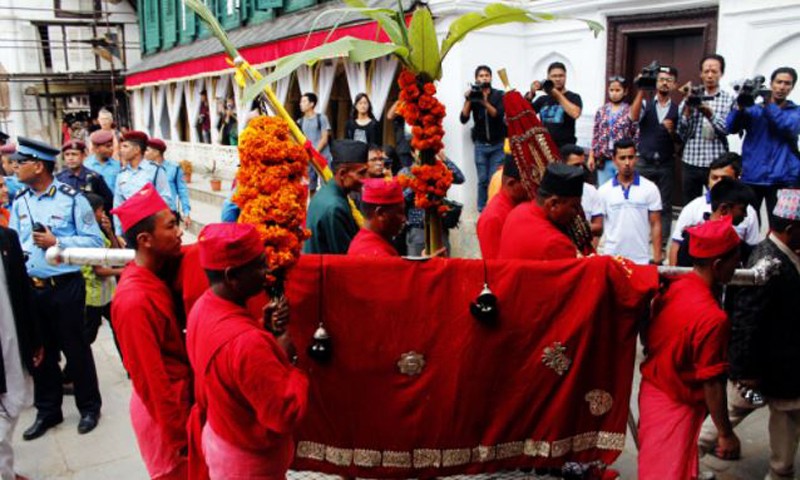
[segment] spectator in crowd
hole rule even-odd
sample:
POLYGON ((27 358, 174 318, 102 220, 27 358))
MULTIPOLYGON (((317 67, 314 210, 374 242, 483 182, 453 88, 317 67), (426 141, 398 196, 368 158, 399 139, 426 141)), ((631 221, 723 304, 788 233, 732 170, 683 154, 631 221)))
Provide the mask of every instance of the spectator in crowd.
POLYGON ((746 132, 742 146, 743 174, 742 180, 753 188, 756 195, 756 207, 760 213, 761 203, 765 200, 769 217, 776 203, 777 191, 783 187, 800 187, 800 151, 798 151, 798 134, 800 134, 800 108, 788 98, 797 81, 797 71, 789 67, 780 67, 771 74, 771 95, 767 96, 763 104, 757 104, 748 107, 737 101, 727 118, 727 128, 730 134, 746 132))
POLYGON ((499 253, 502 230, 509 213, 520 203, 531 200, 521 181, 520 172, 512 155, 506 155, 502 170, 502 185, 499 191, 489 202, 484 210, 480 215, 477 222, 476 231, 483 259, 496 259, 499 253))
POLYGON ((236 192, 235 187, 225 199, 222 206, 221 217, 221 222, 236 222, 241 212, 240 208, 237 204, 233 202, 233 196, 236 192))
POLYGON ((672 202, 674 174, 675 144, 677 140, 676 127, 678 120, 678 106, 673 103, 670 96, 676 85, 678 73, 676 68, 668 66, 660 66, 656 79, 656 94, 650 101, 644 99, 644 89, 639 88, 631 106, 631 118, 638 122, 639 134, 638 148, 639 158, 637 166, 639 174, 658 185, 662 202, 662 237, 665 245, 672 228, 672 202))
MULTIPOLYGON (((704 222, 713 212, 712 204, 713 200, 710 192, 717 183, 725 178, 733 180, 739 180, 741 173, 741 157, 734 153, 726 153, 714 160, 709 167, 709 174, 707 186, 708 192, 694 199, 685 205, 678 218, 671 236, 669 251, 669 265, 678 265, 678 253, 684 240, 683 233, 687 228, 704 222)), ((761 238, 758 217, 755 210, 751 205, 746 208, 746 216, 739 222, 734 222, 734 228, 743 241, 741 249, 743 258, 747 258, 751 249, 758 244, 761 238)))
POLYGON ((635 141, 638 135, 638 127, 636 122, 632 120, 630 105, 623 100, 627 94, 627 88, 625 84, 625 78, 620 76, 611 76, 608 82, 608 102, 597 110, 594 121, 592 143, 588 161, 588 169, 597 171, 598 184, 602 185, 615 176, 617 172, 613 162, 613 147, 616 142, 624 138, 629 138, 635 141))
POLYGON ((62 352, 71 368, 76 405, 80 414, 78 432, 82 435, 93 430, 98 424, 102 402, 91 348, 84 335, 85 284, 78 265, 50 265, 45 258, 45 249, 57 245, 64 247, 103 247, 102 235, 88 201, 75 189, 56 180, 53 174, 58 150, 40 142, 19 137, 18 153, 21 157, 18 175, 27 188, 20 193, 12 208, 10 227, 18 232, 23 250, 27 257, 26 267, 34 289, 34 298, 42 318, 45 357, 42 366, 34 371, 36 416, 34 423, 23 433, 23 440, 32 440, 42 436, 51 428, 63 421, 62 405, 63 399, 62 373, 58 363, 62 352))
POLYGON ((382 146, 382 132, 380 123, 373 114, 372 105, 370 100, 367 94, 362 92, 356 95, 354 104, 351 115, 346 124, 345 129, 345 139, 349 139, 368 144, 373 144, 382 146))
POLYGON ((33 400, 34 389, 31 377, 34 368, 39 367, 43 359, 43 353, 40 322, 33 299, 30 280, 26 272, 25 260, 17 232, 0 225, 0 249, 3 253, 0 257, 0 339, 2 343, 0 354, 0 401, 3 409, 0 418, 0 478, 7 480, 28 480, 14 472, 14 453, 12 447, 12 437, 21 412, 30 406, 33 400))
MULTIPOLYGON (((421 256, 426 253, 431 254, 428 252, 424 252, 425 247, 424 210, 414 206, 414 192, 408 187, 404 192, 407 207, 406 236, 406 251, 408 256, 421 256)), ((443 149, 437 154, 439 159, 446 165, 453 175, 453 185, 459 185, 465 183, 465 177, 463 173, 456 164, 446 157, 443 149)), ((442 234, 445 247, 448 254, 450 250, 449 235, 449 229, 443 225, 442 234)), ((410 168, 405 168, 400 171, 400 174, 410 175, 410 168)))
POLYGON ((383 178, 387 175, 386 168, 386 157, 383 148, 375 144, 369 145, 368 159, 367 163, 368 167, 366 174, 366 178, 383 178))
POLYGON ((477 171, 478 183, 477 206, 479 213, 483 210, 488 200, 487 191, 491 177, 502 165, 504 157, 503 146, 506 136, 506 129, 504 117, 503 92, 492 87, 492 70, 486 64, 476 67, 475 74, 475 85, 464 93, 465 99, 460 116, 461 123, 466 124, 472 116, 474 122, 471 131, 471 137, 474 144, 474 159, 477 171))
POLYGON ((396 257, 400 255, 393 245, 393 240, 402 230, 406 221, 405 202, 402 188, 396 179, 387 179, 383 177, 365 179, 362 194, 361 208, 366 218, 366 222, 350 244, 347 254, 351 256, 384 257, 396 257))
POLYGON ((235 101, 233 97, 228 97, 222 104, 223 108, 220 109, 219 116, 216 127, 219 132, 219 138, 220 144, 228 146, 238 146, 238 120, 235 101))
POLYGON ((405 119, 401 115, 397 114, 397 109, 401 101, 397 99, 389 109, 386 115, 387 120, 391 121, 393 126, 395 142, 395 149, 401 164, 397 170, 393 170, 395 174, 401 168, 406 167, 410 167, 413 162, 413 158, 412 149, 410 144, 411 134, 411 127, 407 125, 405 119))
POLYGON ((16 144, 12 143, 6 143, 0 147, 0 157, 2 158, 3 174, 9 194, 9 205, 12 203, 18 191, 24 188, 24 185, 18 180, 17 175, 18 166, 16 151, 16 144))
POLYGON ((0 227, 8 227, 8 223, 10 218, 10 211, 6 208, 9 204, 9 197, 8 186, 7 188, 5 177, 0 176, 0 227))
POLYGON ((560 62, 553 62, 547 67, 547 82, 536 81, 532 83, 530 91, 526 94, 526 98, 533 101, 532 106, 551 135, 556 144, 559 148, 566 144, 577 144, 575 133, 575 121, 580 117, 582 109, 582 101, 581 96, 566 89, 566 66, 560 62), (545 95, 539 97, 534 100, 535 93, 546 88, 545 95))
POLYGON ((211 144, 211 125, 210 108, 206 89, 200 92, 200 102, 199 113, 195 125, 196 130, 201 143, 211 144))
POLYGON ((84 142, 72 140, 62 146, 61 151, 64 164, 64 168, 56 175, 56 179, 60 182, 68 185, 78 191, 85 193, 94 193, 100 196, 103 200, 106 212, 110 212, 113 204, 113 194, 103 178, 100 174, 84 166, 85 154, 86 148, 84 142))
POLYGON ((683 151, 682 190, 684 198, 695 198, 703 194, 703 187, 707 182, 709 165, 712 161, 728 151, 727 130, 725 122, 734 100, 733 96, 720 88, 720 80, 725 70, 725 59, 719 54, 710 54, 703 57, 700 63, 700 73, 703 90, 700 99, 693 93, 691 88, 682 88, 685 97, 679 107, 678 133, 685 146, 683 151))
POLYGON ((757 389, 766 398, 770 413, 769 424, 770 454, 768 479, 795 479, 795 461, 800 440, 800 371, 797 367, 800 363, 800 329, 797 322, 800 309, 800 209, 800 189, 783 189, 778 191, 769 236, 755 248, 745 266, 752 267, 764 259, 776 259, 781 263, 776 273, 769 276, 766 284, 742 289, 738 294, 732 320, 732 332, 729 351, 731 369, 730 376, 744 388, 757 389))
MULTIPOLYGON (((583 187, 583 192, 581 201, 581 205, 584 214, 591 227, 591 231, 596 243, 602 235, 603 231, 603 216, 604 212, 603 203, 599 195, 596 187, 587 181, 585 181, 583 187)), ((567 165, 580 167, 586 176, 588 174, 587 169, 585 152, 582 148, 571 144, 566 144, 560 150, 560 154, 563 161, 567 165)))
POLYGON ((91 134, 90 138, 93 153, 87 158, 84 164, 87 168, 101 174, 109 189, 113 192, 116 185, 116 179, 122 168, 119 160, 114 155, 114 137, 112 133, 104 130, 99 130, 91 134))
POLYGON ((187 229, 191 224, 191 208, 188 188, 184 179, 181 167, 175 162, 164 159, 164 154, 167 148, 166 144, 163 140, 155 138, 150 138, 147 144, 147 148, 145 152, 145 159, 164 169, 171 194, 168 204, 172 210, 178 217, 179 222, 183 221, 187 229))
MULTIPOLYGON (((330 163, 331 157, 329 143, 331 136, 331 127, 327 117, 324 113, 319 113, 315 110, 317 105, 318 99, 317 95, 311 92, 305 92, 300 99, 299 106, 302 116, 298 119, 297 124, 303 132, 306 137, 320 154, 330 163)), ((312 196, 317 191, 319 181, 317 173, 313 166, 309 165, 308 169, 309 181, 309 191, 312 196)))
POLYGON ((697 441, 702 422, 709 413, 721 434, 717 453, 723 458, 739 455, 740 445, 728 418, 725 392, 726 352, 731 326, 726 313, 719 305, 717 299, 722 285, 730 281, 739 262, 739 238, 733 230, 729 219, 708 222, 690 229, 690 254, 693 259, 693 271, 671 283, 665 292, 654 301, 652 320, 646 324, 642 336, 646 357, 641 366, 638 478, 644 480, 681 480, 698 478, 699 471, 697 441))
MULTIPOLYGON (((100 128, 95 131, 102 131, 112 134, 113 150, 111 157, 115 158, 119 158, 120 139, 120 135, 114 126, 114 116, 111 111, 104 108, 98 112, 97 121, 100 128)), ((81 138, 72 137, 71 139, 81 140, 85 142, 91 138, 87 135, 81 138)))
POLYGON ((614 143, 613 156, 618 172, 616 176, 599 187, 598 192, 604 206, 604 229, 605 233, 604 254, 622 256, 638 264, 660 264, 662 260, 661 229, 660 217, 662 208, 659 191, 655 184, 639 175, 635 169, 637 160, 635 143, 630 139, 623 139, 614 143), (652 258, 649 252, 652 243, 652 258))

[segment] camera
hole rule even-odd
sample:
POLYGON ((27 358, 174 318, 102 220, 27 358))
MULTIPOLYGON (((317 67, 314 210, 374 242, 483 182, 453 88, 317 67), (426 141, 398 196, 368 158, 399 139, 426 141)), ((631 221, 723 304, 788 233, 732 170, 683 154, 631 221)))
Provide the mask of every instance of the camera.
POLYGON ((740 108, 747 108, 753 106, 757 98, 761 97, 765 99, 771 95, 771 90, 765 86, 765 76, 757 75, 750 79, 746 79, 733 86, 734 90, 738 93, 736 100, 740 108))
POLYGON ((552 91, 554 88, 554 84, 552 80, 546 79, 539 82, 541 86, 540 90, 544 91, 546 95, 550 95, 552 91))
POLYGON ((643 90, 655 90, 657 82, 658 75, 661 70, 660 64, 655 59, 648 65, 642 68, 640 77, 635 82, 637 87, 643 90))
POLYGON ((689 83, 680 88, 680 91, 685 95, 689 95, 686 99, 686 104, 692 107, 698 107, 705 101, 709 101, 714 99, 714 97, 705 95, 705 90, 703 86, 699 85, 693 86, 689 83))
POLYGON ((482 83, 470 84, 470 92, 468 96, 468 100, 472 102, 481 102, 483 99, 483 88, 491 88, 491 84, 487 82, 482 83))

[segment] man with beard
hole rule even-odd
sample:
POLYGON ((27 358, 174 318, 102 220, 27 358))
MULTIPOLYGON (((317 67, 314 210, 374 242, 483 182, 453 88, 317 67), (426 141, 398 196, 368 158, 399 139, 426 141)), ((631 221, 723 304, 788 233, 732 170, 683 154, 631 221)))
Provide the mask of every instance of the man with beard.
POLYGON ((362 209, 367 220, 365 226, 361 228, 350 244, 347 254, 353 256, 384 257, 393 257, 400 256, 392 244, 392 239, 400 233, 406 221, 405 204, 402 188, 396 180, 387 180, 383 178, 371 178, 364 181, 362 197, 362 209))

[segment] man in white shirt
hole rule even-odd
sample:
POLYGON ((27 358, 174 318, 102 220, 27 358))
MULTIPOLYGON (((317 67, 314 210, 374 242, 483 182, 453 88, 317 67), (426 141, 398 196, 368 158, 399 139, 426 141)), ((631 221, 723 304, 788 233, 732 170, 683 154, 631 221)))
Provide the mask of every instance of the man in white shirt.
POLYGON ((615 165, 618 171, 616 176, 597 189, 604 206, 605 254, 625 257, 637 264, 646 264, 651 261, 656 264, 660 264, 662 259, 661 238, 661 215, 662 205, 658 187, 652 182, 636 173, 635 168, 637 157, 635 143, 630 139, 623 139, 615 143, 613 150, 615 165), (652 261, 649 249, 652 242, 652 261))
MULTIPOLYGON (((593 237, 595 237, 595 242, 602 236, 603 230, 603 203, 595 186, 587 182, 584 182, 581 204, 585 217, 590 224, 593 237)), ((574 166, 578 166, 585 170, 585 151, 580 147, 573 144, 567 144, 560 148, 560 154, 562 159, 567 165, 574 166)))
MULTIPOLYGON (((704 222, 707 216, 712 213, 712 205, 710 191, 721 179, 726 178, 738 180, 741 173, 741 157, 735 153, 727 153, 721 155, 711 163, 708 180, 708 191, 688 203, 681 212, 673 230, 669 250, 669 265, 678 265, 678 255, 683 239, 683 232, 688 228, 704 222)), ((761 239, 758 215, 753 207, 748 204, 745 218, 738 224, 733 226, 745 244, 750 248, 758 244, 761 239)))

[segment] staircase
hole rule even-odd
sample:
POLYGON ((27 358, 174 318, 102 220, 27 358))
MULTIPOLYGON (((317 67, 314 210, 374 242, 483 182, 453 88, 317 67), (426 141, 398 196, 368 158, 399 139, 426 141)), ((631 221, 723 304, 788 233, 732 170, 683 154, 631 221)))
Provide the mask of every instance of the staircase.
POLYGON ((232 182, 228 180, 222 180, 222 190, 218 192, 212 192, 208 178, 201 176, 194 176, 192 183, 187 184, 192 209, 191 212, 192 224, 186 231, 194 237, 196 237, 205 225, 212 223, 219 223, 221 220, 221 214, 222 204, 229 194, 231 190, 232 182))

